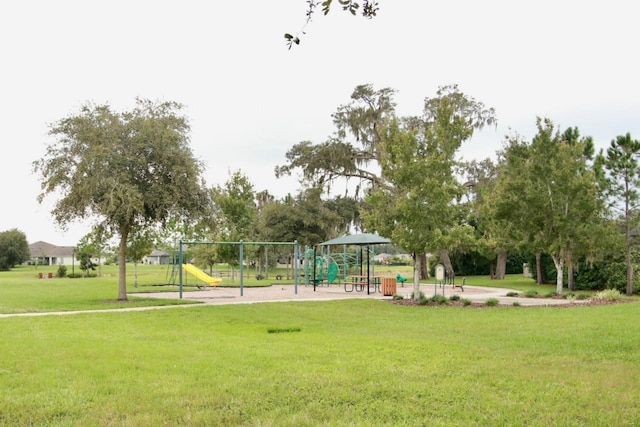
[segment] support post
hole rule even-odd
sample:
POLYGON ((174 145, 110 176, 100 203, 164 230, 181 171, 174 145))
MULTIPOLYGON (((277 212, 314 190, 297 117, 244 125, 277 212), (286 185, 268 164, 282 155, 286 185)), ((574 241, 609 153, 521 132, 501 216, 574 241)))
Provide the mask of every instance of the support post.
POLYGON ((183 259, 182 240, 179 240, 179 246, 178 259, 179 267, 178 265, 179 273, 179 298, 182 299, 183 297, 183 273, 182 269, 183 259))

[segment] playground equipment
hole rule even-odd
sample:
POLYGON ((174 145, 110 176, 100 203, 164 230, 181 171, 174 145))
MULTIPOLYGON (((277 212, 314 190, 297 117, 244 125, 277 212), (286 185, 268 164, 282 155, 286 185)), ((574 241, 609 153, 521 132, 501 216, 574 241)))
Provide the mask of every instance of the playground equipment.
MULTIPOLYGON (((342 245, 344 249, 340 252, 331 252, 331 247, 319 245, 315 250, 311 248, 306 248, 304 255, 304 267, 303 271, 305 286, 326 284, 330 285, 338 281, 342 283, 346 282, 351 275, 362 275, 365 271, 367 267, 367 260, 375 254, 373 248, 369 247, 363 248, 362 246, 359 250, 347 249, 348 245, 342 245)), ((370 274, 374 275, 373 264, 370 268, 370 274)))
POLYGON ((402 284, 400 285, 403 286, 404 286, 404 284, 407 280, 407 278, 402 276, 399 274, 397 274, 396 277, 397 282, 402 284))
POLYGON ((197 267, 192 264, 182 264, 182 269, 191 274, 200 280, 206 283, 211 286, 217 286, 221 284, 222 280, 221 278, 215 278, 210 276, 206 273, 197 267))
MULTIPOLYGON (((238 259, 240 290, 240 296, 244 296, 244 271, 246 263, 244 255, 244 250, 246 245, 267 246, 293 246, 294 260, 293 266, 294 272, 294 293, 298 293, 297 284, 298 286, 298 266, 299 250, 297 241, 291 242, 245 242, 241 240, 237 242, 218 241, 214 242, 198 241, 186 241, 180 240, 178 243, 178 265, 183 265, 183 269, 179 269, 179 297, 183 298, 183 270, 188 270, 184 266, 184 252, 183 250, 185 246, 202 245, 233 245, 238 246, 238 259)), ((203 272, 201 273, 214 280, 220 280, 212 277, 203 272)))
POLYGON ((371 256, 374 252, 371 246, 390 243, 389 239, 374 234, 364 233, 355 235, 347 235, 340 237, 318 244, 314 250, 314 260, 318 259, 317 252, 317 248, 320 247, 327 266, 326 273, 323 273, 324 268, 324 264, 320 264, 320 272, 318 272, 318 261, 314 262, 314 279, 313 283, 314 287, 320 284, 323 278, 327 277, 327 283, 331 283, 329 274, 331 269, 331 275, 333 281, 338 275, 342 276, 343 281, 346 282, 347 276, 355 274, 360 276, 366 278, 367 294, 370 294, 370 289, 371 279, 374 275, 373 266, 370 262, 371 256), (336 260, 335 255, 330 253, 330 246, 343 246, 342 269, 336 260), (347 252, 347 246, 356 246, 360 249, 354 253, 347 252), (348 254, 356 261, 354 262, 348 262, 348 254))

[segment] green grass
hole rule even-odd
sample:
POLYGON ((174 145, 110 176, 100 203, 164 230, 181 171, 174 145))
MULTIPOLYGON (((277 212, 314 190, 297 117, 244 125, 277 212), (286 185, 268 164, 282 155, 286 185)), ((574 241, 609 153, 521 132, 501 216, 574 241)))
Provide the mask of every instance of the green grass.
MULTIPOLYGON (((74 315, 0 319, 0 425, 129 425, 133 426, 182 425, 584 425, 639 425, 640 411, 635 401, 640 377, 640 331, 638 303, 581 308, 475 309, 395 306, 387 302, 354 300, 347 301, 218 306, 194 306, 157 311, 78 314, 74 315)), ((0 275, 0 313, 40 311, 95 310, 125 306, 176 303, 142 298, 130 303, 116 303, 117 277, 115 266, 103 269, 103 277, 84 279, 36 279, 43 267, 22 267, 0 275)), ((133 268, 129 268, 129 291, 152 290, 166 278, 166 267, 139 266, 139 288, 133 289, 133 268)), ((467 284, 486 286, 499 284, 522 291, 541 289, 529 279, 511 275, 503 282, 478 277, 467 278, 467 284)))
POLYGON ((640 408, 637 404, 640 354, 640 303, 566 309, 530 308, 526 310, 410 307, 370 300, 346 300, 329 302, 272 303, 229 306, 200 306, 125 313, 103 313, 0 319, 0 425, 100 426, 217 425, 290 426, 341 425, 527 425, 531 426, 640 425, 640 408))
MULTIPOLYGON (((108 266, 102 267, 102 277, 38 279, 38 273, 52 271, 55 275, 54 267, 49 268, 41 266, 20 266, 8 272, 0 272, 0 313, 21 313, 80 310, 98 310, 129 307, 184 304, 193 302, 165 299, 129 297, 130 302, 117 302, 118 291, 117 266, 108 266)), ((164 276, 164 268, 145 266, 139 269, 139 288, 133 288, 133 266, 128 269, 128 292, 140 291, 152 283, 161 283, 164 276)), ((155 287, 148 290, 160 290, 155 287)))

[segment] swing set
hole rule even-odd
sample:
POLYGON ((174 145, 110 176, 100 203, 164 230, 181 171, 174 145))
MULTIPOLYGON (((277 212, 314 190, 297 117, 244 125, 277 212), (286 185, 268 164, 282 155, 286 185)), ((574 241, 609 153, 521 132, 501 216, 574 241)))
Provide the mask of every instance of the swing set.
MULTIPOLYGON (((183 266, 178 269, 179 297, 183 299, 183 288, 184 280, 183 271, 187 271, 201 280, 214 286, 218 286, 222 283, 222 279, 213 277, 191 264, 185 264, 184 253, 184 248, 196 245, 234 245, 239 247, 238 256, 239 275, 240 289, 240 296, 244 296, 244 269, 249 267, 245 258, 245 246, 258 246, 262 247, 277 246, 293 247, 293 262, 294 292, 298 294, 298 286, 299 246, 297 241, 291 242, 246 242, 242 240, 236 242, 216 241, 186 241, 180 240, 178 243, 178 265, 183 266)), ((256 277, 260 279, 260 273, 256 277)))

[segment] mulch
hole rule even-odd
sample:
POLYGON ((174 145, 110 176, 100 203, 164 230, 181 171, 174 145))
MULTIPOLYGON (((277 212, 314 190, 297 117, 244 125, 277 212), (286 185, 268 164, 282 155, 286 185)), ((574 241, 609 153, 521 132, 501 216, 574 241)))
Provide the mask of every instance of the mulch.
MULTIPOLYGON (((434 302, 429 302, 422 306, 419 302, 409 298, 405 299, 392 299, 387 301, 393 304, 403 306, 410 306, 431 308, 438 307, 475 308, 477 309, 498 307, 503 308, 527 308, 544 306, 527 305, 515 306, 512 304, 499 304, 495 306, 487 306, 484 302, 474 301, 470 304, 465 305, 461 300, 452 301, 448 300, 446 304, 441 304, 434 302)), ((586 307, 594 306, 611 305, 636 302, 640 301, 638 298, 623 298, 615 301, 605 300, 598 300, 594 299, 577 301, 566 304, 556 304, 543 307, 563 308, 586 307)), ((536 299, 561 299, 562 297, 545 298, 543 297, 536 297, 536 299)))

